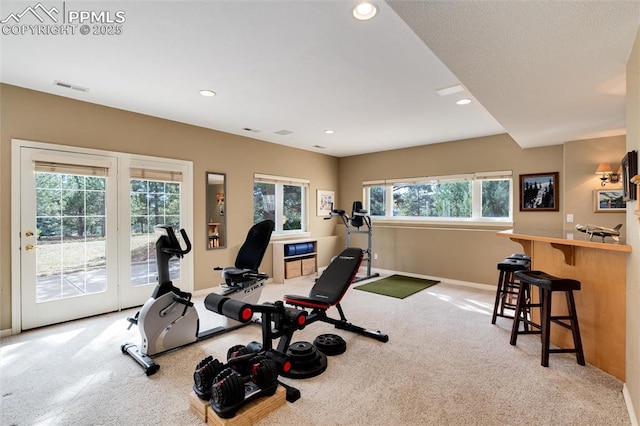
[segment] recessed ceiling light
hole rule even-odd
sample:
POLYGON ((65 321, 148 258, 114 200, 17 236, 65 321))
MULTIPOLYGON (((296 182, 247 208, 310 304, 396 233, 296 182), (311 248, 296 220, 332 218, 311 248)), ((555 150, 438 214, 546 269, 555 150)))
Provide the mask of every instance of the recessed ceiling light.
POLYGON ((333 130, 327 129, 329 130, 325 130, 324 133, 325 134, 333 134, 336 132, 333 130))
POLYGON ((464 89, 460 84, 456 84, 456 85, 451 86, 435 90, 438 95, 443 96, 449 95, 457 93, 464 91, 464 89))
POLYGON ((211 97, 216 96, 216 94, 214 91, 210 90, 200 90, 200 92, 199 92, 202 96, 211 97))
POLYGON ((363 2, 354 7, 353 11, 353 15, 356 19, 361 20, 368 20, 372 18, 376 15, 377 11, 377 7, 371 3, 367 2, 363 2))
POLYGON ((461 105, 466 105, 471 103, 472 102, 471 99, 465 98, 463 99, 459 99, 461 100, 456 101, 456 104, 461 105))

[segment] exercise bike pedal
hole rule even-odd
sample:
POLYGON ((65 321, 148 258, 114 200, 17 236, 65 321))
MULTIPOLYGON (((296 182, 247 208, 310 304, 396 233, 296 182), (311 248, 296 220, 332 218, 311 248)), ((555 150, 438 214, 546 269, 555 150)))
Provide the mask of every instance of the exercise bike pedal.
POLYGON ((139 313, 141 312, 137 311, 134 317, 127 317, 127 321, 130 323, 128 327, 127 326, 127 330, 131 330, 129 329, 134 325, 138 325, 138 321, 139 313))

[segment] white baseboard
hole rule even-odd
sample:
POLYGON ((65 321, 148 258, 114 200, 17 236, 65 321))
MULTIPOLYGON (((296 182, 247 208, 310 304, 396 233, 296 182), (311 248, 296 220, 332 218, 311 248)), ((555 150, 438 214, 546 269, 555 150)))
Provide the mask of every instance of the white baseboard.
POLYGON ((5 337, 11 336, 12 334, 12 330, 10 329, 6 329, 4 330, 0 330, 0 338, 5 337))
POLYGON ((497 287, 490 285, 484 284, 451 279, 438 277, 398 271, 388 270, 375 268, 374 272, 378 272, 385 275, 400 274, 412 277, 435 280, 445 283, 450 284, 463 286, 475 288, 495 292, 497 287))
POLYGON ((623 386, 623 395, 631 423, 634 426, 638 426, 638 422, 630 395, 626 383, 623 386))

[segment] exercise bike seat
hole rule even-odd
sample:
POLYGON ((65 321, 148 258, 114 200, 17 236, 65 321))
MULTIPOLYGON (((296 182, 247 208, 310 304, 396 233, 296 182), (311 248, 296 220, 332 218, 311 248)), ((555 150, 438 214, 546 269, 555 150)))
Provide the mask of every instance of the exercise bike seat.
POLYGON ((361 263, 364 254, 360 248, 347 248, 340 253, 329 265, 318 279, 310 291, 309 296, 287 295, 284 296, 284 301, 289 304, 298 306, 325 310, 339 303, 352 282, 355 278, 361 263))
POLYGON ((245 282, 254 280, 267 248, 273 231, 275 228, 275 222, 271 220, 266 220, 256 224, 249 230, 246 238, 238 253, 234 266, 226 267, 222 269, 222 276, 227 286, 240 286, 245 282))

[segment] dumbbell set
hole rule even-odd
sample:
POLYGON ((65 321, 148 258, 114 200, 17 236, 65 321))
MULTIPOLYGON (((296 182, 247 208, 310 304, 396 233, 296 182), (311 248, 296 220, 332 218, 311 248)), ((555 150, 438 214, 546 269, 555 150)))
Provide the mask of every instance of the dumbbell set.
MULTIPOLYGON (((197 364, 195 369, 193 390, 200 399, 209 400, 212 408, 222 418, 229 418, 234 416, 237 410, 247 403, 261 396, 270 396, 274 394, 278 386, 278 378, 279 372, 278 363, 268 355, 279 355, 254 351, 262 347, 258 342, 252 342, 249 347, 240 345, 232 347, 228 350, 226 364, 210 356, 205 358, 197 364)), ((291 365, 284 360, 282 366, 286 368, 291 365)))
MULTIPOLYGON (((229 418, 234 416, 237 410, 247 403, 259 397, 273 395, 277 389, 279 374, 285 375, 291 370, 292 364, 286 353, 293 331, 305 328, 307 312, 299 309, 287 307, 281 302, 254 305, 231 299, 214 293, 207 296, 204 303, 207 309, 243 323, 251 321, 255 313, 260 313, 264 343, 252 342, 245 346, 241 345, 233 346, 228 350, 226 364, 209 356, 198 363, 195 368, 193 389, 200 399, 209 400, 214 411, 222 418, 229 418), (278 348, 273 348, 273 339, 281 339, 278 348)), ((299 396, 299 390, 288 387, 287 392, 287 400, 296 400, 299 396)))

